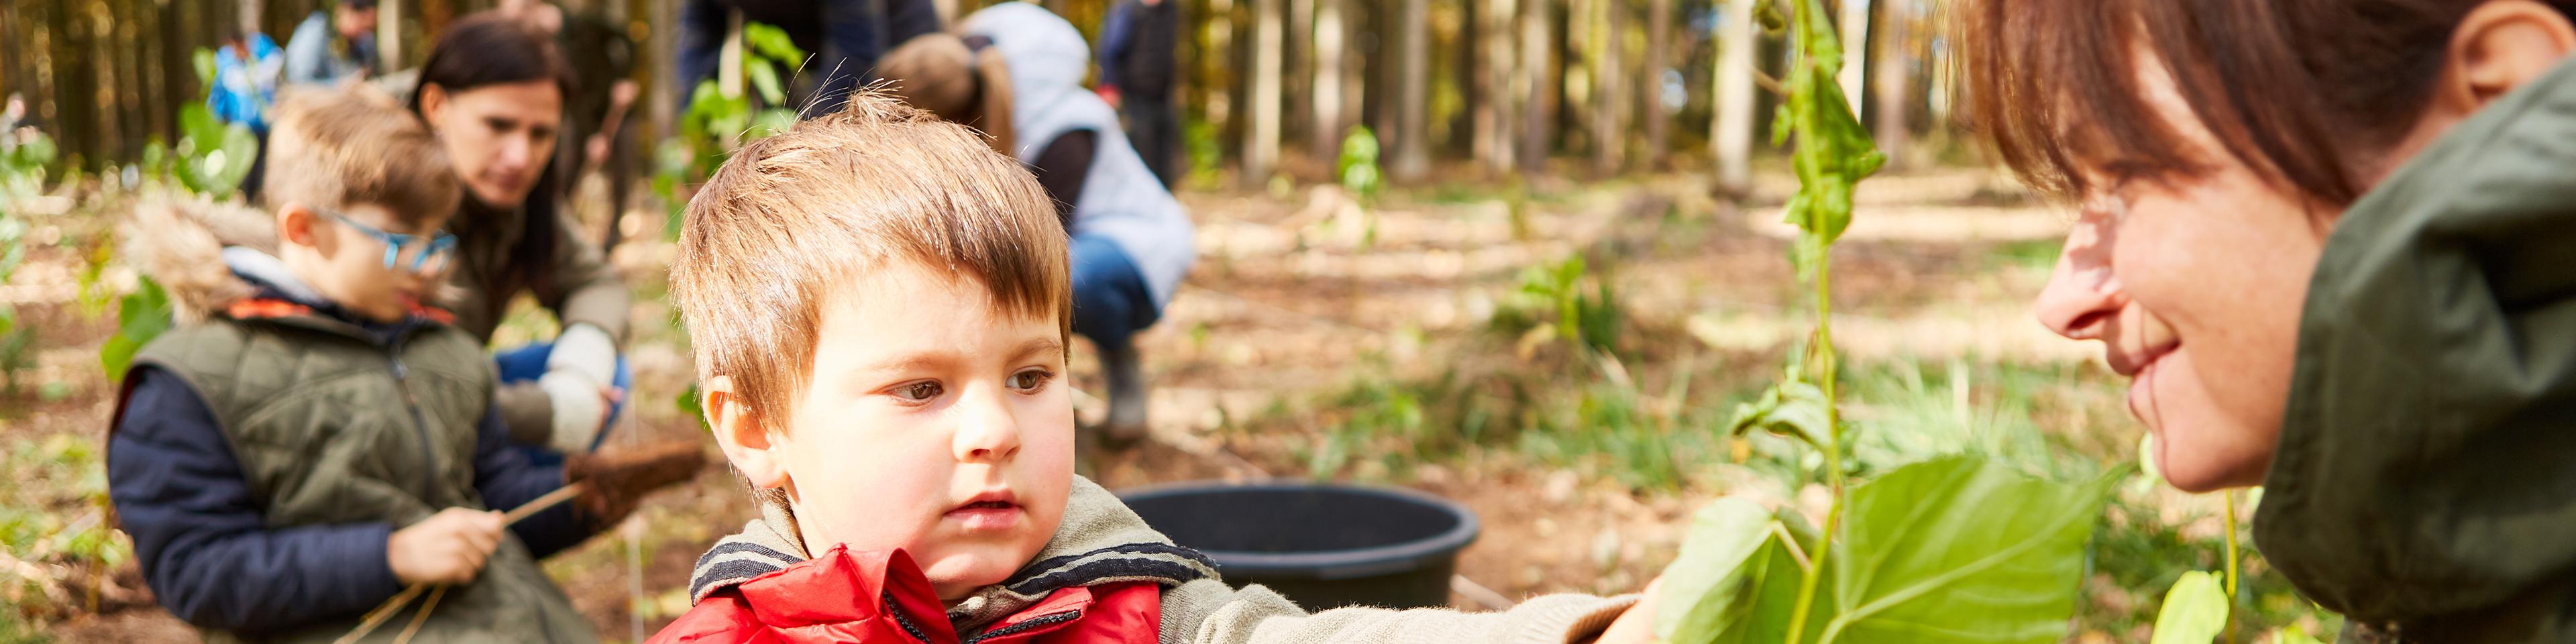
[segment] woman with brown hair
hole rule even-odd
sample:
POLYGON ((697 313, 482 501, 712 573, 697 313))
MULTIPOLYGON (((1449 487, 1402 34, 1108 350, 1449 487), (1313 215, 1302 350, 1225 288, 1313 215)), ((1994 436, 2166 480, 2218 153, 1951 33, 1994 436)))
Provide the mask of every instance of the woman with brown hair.
POLYGON ((455 165, 466 194, 450 229, 459 240, 458 259, 447 280, 462 293, 450 301, 458 325, 488 344, 513 298, 529 292, 564 325, 554 341, 502 351, 496 358, 503 384, 496 401, 514 440, 542 464, 595 448, 616 411, 630 375, 616 349, 627 327, 629 293, 595 247, 573 234, 579 227, 566 219, 553 162, 572 76, 549 35, 503 14, 485 11, 452 23, 440 36, 423 65, 407 106, 430 127, 455 165))
POLYGON ((2349 618, 2345 641, 2555 642, 2576 639, 2576 64, 2576 2, 2561 0, 1973 0, 1964 8, 1964 65, 1975 123, 2022 180, 2081 209, 2052 280, 2036 302, 2043 322, 2069 339, 2102 341, 2110 366, 2132 379, 2128 404, 2154 437, 2153 456, 2175 487, 2195 491, 2265 485, 2254 529, 2259 550, 2310 599, 2349 618))

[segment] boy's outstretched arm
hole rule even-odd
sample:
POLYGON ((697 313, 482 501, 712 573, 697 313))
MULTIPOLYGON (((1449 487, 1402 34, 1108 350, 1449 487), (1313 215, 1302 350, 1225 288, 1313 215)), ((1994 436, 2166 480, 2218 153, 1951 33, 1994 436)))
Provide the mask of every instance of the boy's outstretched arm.
MULTIPOLYGON (((475 485, 490 509, 508 511, 562 487, 566 482, 561 466, 539 466, 529 461, 521 451, 510 446, 507 429, 501 422, 498 405, 489 407, 477 428, 476 452, 474 456, 475 485)), ((541 559, 579 544, 605 527, 607 522, 589 521, 577 511, 576 504, 566 503, 522 519, 508 527, 537 559, 541 559)))
POLYGON ((1423 644, 1472 643, 1521 644, 1585 644, 1594 642, 1640 599, 1635 595, 1607 598, 1569 594, 1535 597, 1501 612, 1469 613, 1440 609, 1393 610, 1376 608, 1343 608, 1309 614, 1273 591, 1255 586, 1236 591, 1218 580, 1200 579, 1164 592, 1162 642, 1168 644, 1423 644))
POLYGON ((110 493, 122 528, 132 537, 140 566, 159 603, 179 618, 202 627, 249 633, 273 630, 361 612, 402 589, 387 559, 387 543, 393 526, 379 522, 270 529, 230 447, 204 401, 179 378, 153 367, 139 366, 119 424, 111 433, 107 458, 110 493))

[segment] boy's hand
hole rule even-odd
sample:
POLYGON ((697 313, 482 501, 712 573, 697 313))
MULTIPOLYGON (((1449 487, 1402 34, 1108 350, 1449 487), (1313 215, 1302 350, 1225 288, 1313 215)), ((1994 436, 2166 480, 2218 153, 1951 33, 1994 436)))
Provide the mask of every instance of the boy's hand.
POLYGON ((1620 615, 1594 642, 1598 644, 1647 644, 1656 641, 1655 628, 1655 613, 1659 603, 1661 578, 1659 577, 1645 588, 1639 601, 1620 615))
POLYGON ((477 511, 459 507, 451 507, 423 520, 393 532, 388 540, 387 552, 388 562, 397 579, 406 585, 423 583, 462 584, 473 580, 496 550, 506 526, 502 513, 495 511, 477 511))

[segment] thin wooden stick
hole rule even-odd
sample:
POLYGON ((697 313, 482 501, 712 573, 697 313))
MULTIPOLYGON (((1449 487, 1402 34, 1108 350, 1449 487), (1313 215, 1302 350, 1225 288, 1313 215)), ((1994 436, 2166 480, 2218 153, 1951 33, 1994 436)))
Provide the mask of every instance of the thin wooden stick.
MULTIPOLYGON (((428 589, 429 584, 422 583, 412 585, 369 612, 362 619, 361 623, 349 633, 334 641, 334 644, 353 644, 380 626, 404 605, 428 589)), ((569 484, 504 513, 505 526, 514 524, 527 517, 579 496, 585 486, 578 484, 569 484)), ((434 597, 414 620, 409 630, 416 630, 437 601, 434 597)), ((408 640, 410 635, 406 634, 400 639, 408 640)))
POLYGON ((412 599, 418 596, 427 588, 427 584, 415 584, 408 587, 364 616, 360 624, 349 633, 334 641, 334 644, 353 644, 387 620, 412 599))
POLYGON ((544 511, 580 495, 585 489, 584 485, 576 483, 567 485, 513 509, 504 514, 505 525, 513 524, 531 515, 544 511))
POLYGON ((408 644, 418 632, 450 586, 441 584, 434 587, 415 616, 403 631, 395 639, 394 644, 408 644))

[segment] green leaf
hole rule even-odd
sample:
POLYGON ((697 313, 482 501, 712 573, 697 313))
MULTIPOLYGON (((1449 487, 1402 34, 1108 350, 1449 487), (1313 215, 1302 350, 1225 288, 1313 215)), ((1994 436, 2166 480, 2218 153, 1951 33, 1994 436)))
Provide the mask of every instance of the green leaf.
POLYGON ((147 277, 141 280, 136 291, 124 297, 120 303, 119 330, 105 342, 100 351, 101 364, 110 381, 121 381, 135 354, 146 344, 168 329, 172 323, 170 302, 164 289, 147 277))
POLYGON ((806 59, 806 53, 795 45, 792 38, 784 30, 774 26, 755 22, 745 22, 743 29, 743 42, 751 52, 776 62, 791 66, 801 64, 806 59))
POLYGON ((243 180, 247 177, 258 154, 259 142, 256 136, 247 126, 238 123, 228 125, 223 132, 218 150, 223 156, 219 163, 213 165, 215 184, 221 188, 221 194, 229 194, 238 190, 243 180))
POLYGON ((1974 641, 1978 642, 2048 644, 2064 638, 2075 604, 2084 563, 2084 550, 2109 489, 2126 470, 2116 471, 2083 485, 2062 484, 2025 476, 1985 458, 1945 457, 1902 467, 1850 491, 1842 527, 1829 558, 1832 618, 1819 641, 1886 643, 1974 641))
POLYGON ((2275 632, 2270 644, 2323 644, 2320 640, 2310 635, 2299 627, 2293 626, 2275 632))
POLYGON ((761 98, 769 105, 780 105, 785 103, 786 98, 782 84, 775 67, 765 62, 746 63, 745 70, 749 79, 761 98))
POLYGON ((780 108, 764 109, 753 116, 744 136, 746 142, 782 133, 794 125, 797 119, 795 112, 780 108))
POLYGON ((202 86, 206 88, 209 94, 213 91, 217 68, 215 52, 211 49, 202 47, 194 50, 191 59, 193 67, 202 86))
POLYGON ((2156 621, 2151 644, 2209 644, 2224 630, 2228 619, 2230 604, 2217 576, 2209 572, 2196 570, 2183 573, 2167 593, 2156 621))
POLYGON ((1755 428, 1800 439, 1814 447, 1821 448, 1834 437, 1829 428, 1827 403, 1821 388, 1793 377, 1776 385, 1752 402, 1738 404, 1730 432, 1738 436, 1755 428))
POLYGON ((1686 642, 1707 641, 1749 616, 1756 588, 1753 574, 1761 571, 1756 555, 1771 542, 1777 522, 1757 504, 1738 498, 1721 498, 1698 512, 1678 557, 1665 569, 1655 627, 1657 638, 1686 642))

